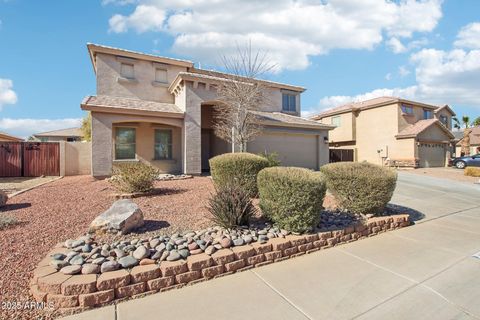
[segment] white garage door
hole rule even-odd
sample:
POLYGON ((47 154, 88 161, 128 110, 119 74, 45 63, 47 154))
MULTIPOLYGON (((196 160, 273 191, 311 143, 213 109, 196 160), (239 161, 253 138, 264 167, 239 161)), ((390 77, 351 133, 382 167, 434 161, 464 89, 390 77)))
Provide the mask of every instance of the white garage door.
POLYGON ((418 147, 418 151, 419 163, 420 167, 426 167, 424 168, 433 167, 441 167, 445 166, 445 158, 446 156, 445 145, 440 143, 421 143, 418 147))
POLYGON ((315 135, 292 134, 288 133, 265 133, 255 138, 255 140, 248 143, 248 151, 252 153, 262 153, 266 151, 269 153, 276 152, 279 156, 282 166, 291 166, 304 167, 314 169, 318 169, 317 162, 317 136, 315 135))

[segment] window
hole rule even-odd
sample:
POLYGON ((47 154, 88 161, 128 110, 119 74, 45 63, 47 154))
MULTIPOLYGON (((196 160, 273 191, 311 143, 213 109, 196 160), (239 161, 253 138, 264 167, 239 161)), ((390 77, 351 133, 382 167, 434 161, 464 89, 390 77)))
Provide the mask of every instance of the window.
POLYGON ((136 158, 136 132, 135 128, 116 128, 115 137, 115 160, 132 160, 136 158))
POLYGON ((448 127, 448 117, 444 115, 440 115, 440 120, 442 123, 443 124, 448 127))
POLYGON ((335 116, 331 118, 331 124, 337 127, 340 127, 341 125, 341 117, 339 116, 335 116))
POLYGON ((402 104, 401 108, 403 113, 406 114, 413 114, 413 108, 411 106, 405 105, 402 104))
POLYGON ((283 93, 282 96, 282 110, 285 111, 292 112, 296 112, 296 96, 295 94, 291 94, 283 93))
POLYGON ((164 83, 168 83, 167 74, 167 70, 163 69, 156 68, 155 71, 155 82, 164 83))
POLYGON ((433 115, 432 111, 427 109, 423 109, 423 118, 426 119, 431 119, 433 115))
POLYGON ((172 130, 164 129, 155 129, 155 134, 154 155, 154 159, 157 160, 172 159, 172 130))
POLYGON ((129 79, 135 79, 134 69, 134 65, 133 64, 121 63, 121 68, 120 73, 122 77, 129 79))

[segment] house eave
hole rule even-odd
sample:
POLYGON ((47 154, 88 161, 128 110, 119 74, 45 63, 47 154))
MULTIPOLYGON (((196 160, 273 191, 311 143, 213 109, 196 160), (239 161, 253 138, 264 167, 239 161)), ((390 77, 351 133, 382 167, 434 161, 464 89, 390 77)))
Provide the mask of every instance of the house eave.
POLYGON ((81 109, 87 111, 98 112, 102 113, 117 114, 136 115, 151 116, 171 118, 184 118, 184 113, 167 112, 161 111, 142 110, 116 107, 97 106, 91 105, 81 104, 81 109))

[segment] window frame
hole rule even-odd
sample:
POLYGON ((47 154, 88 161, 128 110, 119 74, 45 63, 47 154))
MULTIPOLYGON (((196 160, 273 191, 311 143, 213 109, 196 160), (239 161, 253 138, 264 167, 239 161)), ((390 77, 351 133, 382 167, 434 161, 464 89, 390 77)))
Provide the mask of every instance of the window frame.
POLYGON ((413 110, 413 106, 408 105, 404 104, 401 105, 402 114, 407 115, 412 115, 414 114, 413 110))
POLYGON ((439 116, 439 119, 441 123, 447 127, 448 127, 448 123, 449 121, 448 116, 442 114, 442 115, 439 116))
POLYGON ((123 78, 131 80, 135 80, 135 67, 133 63, 121 62, 120 69, 120 76, 123 78), (124 66, 128 66, 131 67, 132 71, 131 77, 124 74, 123 69, 124 66))
POLYGON ((331 124, 337 126, 335 127, 340 127, 341 125, 341 116, 339 115, 335 115, 337 116, 332 116, 331 120, 331 124), (333 122, 335 122, 334 119, 338 119, 338 125, 333 122))
POLYGON ((167 160, 173 160, 173 130, 168 128, 158 128, 154 129, 154 144, 153 148, 154 154, 154 160, 160 160, 158 161, 167 160), (157 153, 157 145, 162 143, 161 142, 157 142, 157 132, 163 132, 161 131, 170 133, 169 134, 169 140, 167 143, 167 147, 168 157, 159 157, 157 153))
POLYGON ((162 68, 156 67, 154 71, 154 81, 155 83, 168 84, 168 70, 164 68, 162 68), (157 80, 157 72, 160 71, 161 71, 165 73, 165 81, 161 81, 157 80))
POLYGON ((282 92, 282 111, 287 112, 297 112, 297 94, 286 92, 282 92), (292 107, 292 101, 293 103, 293 110, 292 107))
POLYGON ((433 117, 433 111, 429 109, 425 109, 424 107, 423 112, 423 119, 432 119, 433 117))
POLYGON ((135 127, 117 126, 115 129, 114 151, 114 160, 121 161, 128 161, 137 160, 136 145, 136 131, 137 131, 135 127), (117 152, 117 146, 122 145, 133 145, 133 149, 134 157, 132 158, 119 158, 117 152), (133 130, 134 134, 134 142, 126 143, 119 143, 118 140, 118 134, 119 130, 125 130, 125 129, 129 130, 133 130))

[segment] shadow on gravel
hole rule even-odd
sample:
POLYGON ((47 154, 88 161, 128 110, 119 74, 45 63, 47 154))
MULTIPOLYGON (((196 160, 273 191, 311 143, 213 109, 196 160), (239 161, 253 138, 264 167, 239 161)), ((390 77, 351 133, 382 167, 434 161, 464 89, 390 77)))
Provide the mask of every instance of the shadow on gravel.
POLYGON ((411 208, 395 204, 390 203, 387 205, 387 209, 389 209, 395 212, 391 214, 395 215, 393 214, 401 214, 405 213, 409 215, 410 221, 414 222, 417 221, 421 220, 425 218, 424 214, 418 211, 411 208))
POLYGON ((170 225, 167 221, 151 220, 144 220, 144 225, 141 227, 135 230, 134 233, 141 233, 145 232, 154 231, 164 228, 170 227, 170 225))
POLYGON ((16 204, 7 204, 2 207, 0 207, 0 212, 11 211, 25 208, 30 207, 31 207, 31 203, 20 203, 16 204))
POLYGON ((190 190, 179 188, 168 188, 162 187, 164 188, 155 188, 147 193, 142 195, 137 196, 140 197, 145 197, 162 196, 178 194, 181 194, 186 192, 190 190))

